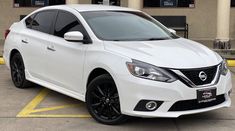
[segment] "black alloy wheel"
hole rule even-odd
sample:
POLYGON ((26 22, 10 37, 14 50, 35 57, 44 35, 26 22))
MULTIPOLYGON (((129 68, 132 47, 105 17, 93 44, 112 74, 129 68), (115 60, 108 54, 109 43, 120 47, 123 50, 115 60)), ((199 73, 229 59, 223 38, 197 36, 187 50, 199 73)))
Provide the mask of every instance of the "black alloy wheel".
POLYGON ((127 120, 127 116, 121 114, 119 98, 118 92, 115 84, 111 76, 107 74, 99 76, 93 80, 92 81, 89 85, 88 88, 86 95, 86 101, 88 110, 94 119, 101 123, 111 125, 119 124, 127 120))
POLYGON ((22 57, 20 54, 21 53, 15 53, 12 57, 10 63, 11 73, 11 77, 14 84, 17 88, 25 88, 31 85, 31 82, 27 81, 25 77, 25 73, 24 71, 25 69, 22 57))

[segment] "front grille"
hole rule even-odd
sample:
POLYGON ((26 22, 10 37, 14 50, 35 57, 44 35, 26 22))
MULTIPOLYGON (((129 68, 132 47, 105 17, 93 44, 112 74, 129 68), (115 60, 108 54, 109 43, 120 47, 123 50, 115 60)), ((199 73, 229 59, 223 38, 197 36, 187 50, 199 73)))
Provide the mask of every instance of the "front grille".
POLYGON ((218 105, 224 102, 225 100, 225 95, 223 94, 224 95, 219 95, 217 96, 215 101, 210 102, 206 103, 198 103, 198 100, 197 99, 189 100, 179 101, 174 104, 169 110, 170 111, 184 111, 193 110, 205 108, 218 105))
POLYGON ((188 69, 180 70, 185 76, 197 86, 200 85, 210 84, 214 79, 217 71, 217 66, 214 66, 205 68, 193 69, 188 69), (201 72, 203 72, 201 71, 205 72, 206 76, 207 74, 207 79, 204 81, 200 79, 199 74, 201 72))

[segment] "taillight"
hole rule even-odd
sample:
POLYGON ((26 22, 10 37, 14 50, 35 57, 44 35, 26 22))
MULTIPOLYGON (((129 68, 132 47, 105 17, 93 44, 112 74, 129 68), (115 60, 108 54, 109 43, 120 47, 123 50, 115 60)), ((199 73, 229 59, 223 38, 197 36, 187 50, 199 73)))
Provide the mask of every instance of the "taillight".
POLYGON ((6 30, 5 31, 5 40, 10 32, 10 30, 8 29, 6 30))

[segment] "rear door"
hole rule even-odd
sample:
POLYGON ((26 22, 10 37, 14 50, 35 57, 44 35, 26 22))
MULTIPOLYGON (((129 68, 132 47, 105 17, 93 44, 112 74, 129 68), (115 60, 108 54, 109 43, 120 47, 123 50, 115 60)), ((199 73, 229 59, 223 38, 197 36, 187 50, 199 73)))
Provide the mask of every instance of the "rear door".
POLYGON ((30 17, 27 18, 25 22, 27 28, 26 28, 21 32, 22 38, 21 42, 22 46, 24 60, 26 68, 26 71, 30 73, 31 76, 44 80, 46 76, 45 69, 47 63, 46 62, 46 53, 47 43, 51 41, 49 41, 52 31, 53 24, 56 17, 56 15, 57 11, 53 10, 50 10, 46 11, 42 11, 35 14, 30 17))
POLYGON ((49 82, 61 87, 65 88, 71 91, 74 91, 81 94, 80 90, 82 82, 83 74, 83 69, 84 63, 85 53, 87 46, 88 45, 81 43, 83 42, 71 42, 67 41, 63 38, 65 33, 69 32, 70 31, 79 31, 83 34, 85 38, 89 37, 86 32, 82 25, 75 15, 69 12, 65 11, 59 11, 57 17, 54 28, 54 36, 50 38, 50 43, 49 41, 47 46, 51 48, 47 50, 47 71, 48 77, 47 79, 49 82))

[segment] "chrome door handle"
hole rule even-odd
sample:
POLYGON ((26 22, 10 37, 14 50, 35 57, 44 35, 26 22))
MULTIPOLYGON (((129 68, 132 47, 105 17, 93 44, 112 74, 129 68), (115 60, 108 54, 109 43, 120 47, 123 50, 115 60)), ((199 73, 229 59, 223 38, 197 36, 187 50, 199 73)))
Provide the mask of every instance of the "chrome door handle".
POLYGON ((47 46, 47 50, 53 51, 57 51, 54 49, 54 46, 47 46))
POLYGON ((24 40, 21 40, 22 43, 28 44, 28 41, 24 40))

